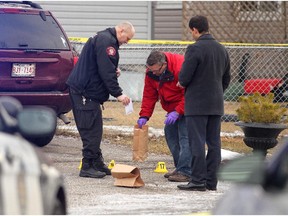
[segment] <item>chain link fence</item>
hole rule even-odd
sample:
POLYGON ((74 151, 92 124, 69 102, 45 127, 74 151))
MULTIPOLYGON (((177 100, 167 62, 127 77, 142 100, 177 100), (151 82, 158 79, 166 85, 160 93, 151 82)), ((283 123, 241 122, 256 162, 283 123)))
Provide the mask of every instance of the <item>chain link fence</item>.
MULTIPOLYGON (((226 91, 224 96, 225 104, 225 114, 222 118, 223 122, 233 122, 237 121, 236 109, 239 107, 238 98, 243 95, 247 95, 258 91, 262 94, 266 94, 270 92, 274 92, 274 99, 275 103, 281 103, 285 107, 288 100, 288 87, 286 87, 288 80, 287 70, 288 62, 288 57, 287 46, 281 45, 237 44, 227 43, 223 43, 229 53, 231 61, 231 82, 229 87, 226 91)), ((125 132, 130 132, 139 117, 138 114, 141 108, 142 91, 144 86, 145 68, 145 63, 148 56, 152 50, 158 50, 181 54, 185 54, 186 47, 193 42, 161 41, 132 40, 128 45, 121 46, 120 51, 120 59, 119 66, 122 72, 119 78, 119 82, 125 94, 129 95, 132 99, 134 107, 134 111, 132 115, 126 115, 122 104, 115 101, 115 98, 111 97, 109 101, 104 104, 105 110, 103 110, 104 127, 110 127, 121 126, 121 133, 125 132)), ((163 131, 165 117, 166 113, 162 109, 158 102, 153 115, 149 121, 149 127, 163 131)), ((74 48, 80 55, 84 42, 71 39, 74 48)))

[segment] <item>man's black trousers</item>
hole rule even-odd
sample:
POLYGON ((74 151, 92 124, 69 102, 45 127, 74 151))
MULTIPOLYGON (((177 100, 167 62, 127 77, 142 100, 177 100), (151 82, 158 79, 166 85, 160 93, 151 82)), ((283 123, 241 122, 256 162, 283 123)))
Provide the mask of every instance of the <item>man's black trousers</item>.
POLYGON ((84 98, 78 93, 72 89, 70 89, 70 95, 72 106, 73 113, 77 128, 81 137, 83 145, 82 153, 83 157, 88 159, 97 158, 101 155, 101 151, 100 146, 102 138, 103 132, 103 125, 102 112, 100 104, 91 100, 91 99, 84 98))

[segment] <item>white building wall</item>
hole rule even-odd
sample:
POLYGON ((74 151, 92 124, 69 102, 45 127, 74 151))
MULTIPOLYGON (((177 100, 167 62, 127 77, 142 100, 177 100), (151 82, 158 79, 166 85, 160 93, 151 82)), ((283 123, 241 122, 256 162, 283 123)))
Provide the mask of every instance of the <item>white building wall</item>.
POLYGON ((51 11, 63 27, 69 37, 88 37, 93 36, 96 32, 107 28, 108 27, 113 27, 121 21, 126 20, 130 21, 134 25, 136 32, 134 39, 151 39, 151 2, 147 1, 37 1, 42 7, 51 11))

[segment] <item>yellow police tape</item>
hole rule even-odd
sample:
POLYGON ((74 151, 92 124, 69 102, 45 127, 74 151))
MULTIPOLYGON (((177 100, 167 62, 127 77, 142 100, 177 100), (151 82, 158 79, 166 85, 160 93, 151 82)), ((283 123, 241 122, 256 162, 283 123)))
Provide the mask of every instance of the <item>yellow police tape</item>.
MULTIPOLYGON (((172 45, 187 45, 192 44, 195 42, 193 41, 186 41, 168 40, 141 40, 133 39, 129 41, 129 44, 153 44, 172 45)), ((288 44, 276 44, 252 43, 236 43, 226 42, 222 42, 220 43, 226 46, 249 46, 268 47, 288 47, 288 44)), ((88 39, 89 38, 73 37, 69 37, 69 40, 72 42, 85 43, 88 39)))

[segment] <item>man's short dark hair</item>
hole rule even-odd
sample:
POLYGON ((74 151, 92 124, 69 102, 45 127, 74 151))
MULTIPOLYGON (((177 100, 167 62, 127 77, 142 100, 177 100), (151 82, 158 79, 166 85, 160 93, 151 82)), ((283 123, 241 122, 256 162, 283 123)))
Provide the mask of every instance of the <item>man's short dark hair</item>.
POLYGON ((151 66, 153 66, 155 64, 165 63, 166 61, 166 57, 164 53, 160 51, 151 51, 151 52, 147 59, 146 64, 146 65, 151 66))
POLYGON ((199 33, 208 32, 209 30, 209 28, 208 19, 204 16, 197 15, 197 16, 192 17, 189 22, 189 27, 190 29, 195 28, 197 29, 199 33))

